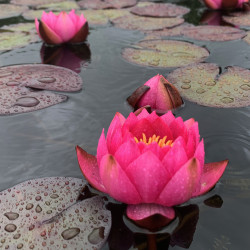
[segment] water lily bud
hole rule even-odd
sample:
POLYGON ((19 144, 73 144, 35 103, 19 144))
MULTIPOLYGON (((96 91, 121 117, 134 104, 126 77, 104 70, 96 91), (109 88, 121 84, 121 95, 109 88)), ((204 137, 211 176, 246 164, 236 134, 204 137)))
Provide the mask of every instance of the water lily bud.
POLYGON ((71 10, 68 14, 64 11, 57 15, 50 11, 49 13, 43 12, 41 20, 35 19, 35 23, 38 34, 45 43, 50 44, 74 43, 80 43, 86 40, 87 35, 89 30, 87 21, 82 14, 79 16, 75 14, 75 10, 71 10))
POLYGON ((205 3, 209 8, 214 9, 229 9, 242 8, 244 3, 248 3, 250 1, 248 0, 204 0, 205 3))
POLYGON ((183 104, 183 102, 178 90, 161 75, 158 74, 150 79, 142 86, 138 88, 133 92, 131 96, 127 98, 128 103, 136 109, 146 106, 150 106, 152 110, 161 111, 165 111, 171 110, 177 108, 183 104))

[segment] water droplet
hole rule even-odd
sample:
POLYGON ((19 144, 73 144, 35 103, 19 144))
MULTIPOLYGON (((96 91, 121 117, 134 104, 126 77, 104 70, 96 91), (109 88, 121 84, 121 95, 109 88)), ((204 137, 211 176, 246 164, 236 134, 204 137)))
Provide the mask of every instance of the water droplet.
POLYGON ((41 200, 41 196, 36 196, 35 199, 37 201, 41 200))
POLYGON ((20 242, 17 246, 17 249, 21 249, 23 246, 22 242, 21 244, 20 242))
POLYGON ((39 104, 40 102, 37 98, 33 97, 20 97, 22 98, 18 98, 16 101, 15 105, 17 105, 23 107, 33 107, 39 104))
POLYGON ((199 65, 196 67, 200 70, 203 70, 205 68, 203 66, 199 65))
POLYGON ((227 97, 223 97, 222 99, 221 97, 221 102, 225 103, 223 104, 228 104, 234 102, 234 98, 227 97))
POLYGON ((59 197, 57 194, 53 194, 49 196, 53 199, 55 199, 59 197))
POLYGON ((8 224, 5 226, 5 230, 8 232, 14 232, 16 229, 17 228, 16 225, 12 224, 8 224))
POLYGON ((57 80, 53 77, 41 77, 43 78, 39 78, 38 81, 42 83, 46 83, 47 84, 55 82, 57 80))
POLYGON ((39 213, 43 210, 42 209, 38 204, 35 209, 36 212, 39 213))
POLYGON ((75 237, 80 233, 80 229, 78 228, 70 228, 65 230, 64 230, 61 235, 62 235, 62 236, 65 240, 69 240, 75 237))
POLYGON ((17 213, 12 212, 8 212, 4 214, 9 220, 14 220, 18 218, 19 216, 19 214, 17 213))
POLYGON ((191 87, 191 85, 189 84, 184 84, 180 87, 183 89, 190 89, 191 87))
POLYGON ((32 203, 28 203, 26 206, 26 210, 28 210, 32 209, 34 205, 32 203))
POLYGON ((243 82, 248 83, 250 82, 248 79, 244 79, 243 82))
POLYGON ((88 239, 91 244, 97 244, 101 242, 104 238, 104 234, 105 228, 103 227, 99 227, 101 228, 94 228, 92 232, 89 234, 88 239))
POLYGON ((184 83, 190 83, 192 81, 188 79, 184 79, 183 82, 184 83))
POLYGON ((2 238, 1 243, 5 243, 5 239, 3 239, 2 238))
POLYGON ((214 81, 209 81, 205 83, 205 85, 210 86, 215 86, 216 84, 216 82, 214 81))
POLYGON ((249 91, 250 89, 250 85, 248 84, 244 84, 240 86, 240 88, 246 91, 249 91))
POLYGON ((49 203, 51 202, 47 201, 44 203, 48 206, 51 204, 49 203))
POLYGON ((14 81, 10 81, 5 84, 8 86, 17 86, 21 83, 20 82, 14 81))
POLYGON ((49 210, 45 213, 50 214, 52 213, 52 210, 49 210))
POLYGON ((19 234, 16 234, 12 237, 15 239, 19 239, 21 235, 22 234, 17 233, 19 234))

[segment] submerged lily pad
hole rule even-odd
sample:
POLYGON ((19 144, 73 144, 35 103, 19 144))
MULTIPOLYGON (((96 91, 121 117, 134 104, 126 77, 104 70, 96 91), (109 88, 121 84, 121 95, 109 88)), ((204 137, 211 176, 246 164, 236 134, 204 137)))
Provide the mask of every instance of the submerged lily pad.
POLYGON ((249 96, 250 90, 250 70, 238 67, 228 67, 226 72, 218 77, 220 71, 218 66, 216 64, 208 63, 201 63, 197 64, 183 68, 177 69, 168 75, 168 80, 176 86, 180 92, 181 96, 186 99, 204 106, 228 108, 235 107, 242 107, 250 105, 250 100, 249 96))
POLYGON ((126 48, 123 52, 123 57, 130 62, 136 63, 136 64, 149 66, 160 67, 179 67, 187 65, 192 63, 204 61, 209 55, 209 52, 204 48, 198 46, 187 42, 170 40, 147 40, 138 43, 136 47, 140 49, 126 48))
POLYGON ((43 178, 24 182, 0 193, 1 206, 0 207, 0 220, 1 226, 0 231, 1 247, 5 249, 42 249, 46 248, 51 249, 100 249, 107 239, 111 226, 111 213, 104 208, 104 202, 102 198, 98 196, 84 200, 76 203, 80 190, 86 188, 86 182, 80 179, 65 177, 55 177, 53 178, 43 178))
POLYGON ((9 4, 1 4, 0 13, 0 19, 10 18, 13 17, 18 16, 20 15, 28 9, 26 6, 20 6, 9 4))
POLYGON ((125 29, 140 30, 144 31, 151 30, 161 30, 161 29, 173 27, 182 24, 184 21, 184 19, 178 17, 174 18, 159 18, 145 17, 133 15, 129 15, 127 16, 120 17, 118 18, 113 20, 112 23, 114 23, 116 27, 122 28, 125 29))
POLYGON ((36 9, 43 9, 47 11, 45 12, 52 11, 69 11, 73 9, 77 10, 77 9, 81 8, 77 5, 77 3, 73 1, 64 1, 62 2, 51 2, 49 3, 36 6, 36 9))
MULTIPOLYGON (((13 4, 28 6, 32 6, 34 7, 38 5, 47 4, 51 3, 51 0, 34 0, 36 1, 32 0, 11 0, 10 3, 13 4)), ((63 0, 53 0, 53 3, 65 1, 63 0)))
POLYGON ((245 32, 239 29, 231 27, 223 26, 201 25, 203 26, 187 27, 181 31, 184 36, 186 36, 197 40, 212 41, 226 41, 237 40, 243 38, 246 34, 245 32))
POLYGON ((245 13, 247 12, 241 12, 237 13, 236 15, 236 13, 230 16, 223 16, 223 20, 228 23, 232 24, 236 26, 250 26, 250 14, 249 12, 245 13))
POLYGON ((80 76, 76 73, 71 70, 61 67, 49 65, 39 64, 26 64, 22 65, 16 65, 0 68, 0 76, 1 86, 9 86, 8 82, 15 81, 16 85, 24 87, 30 87, 38 89, 52 90, 59 91, 68 92, 72 92, 79 91, 82 87, 82 80, 80 76))
POLYGON ((117 9, 129 7, 134 6, 137 2, 137 0, 81 0, 83 1, 79 1, 78 4, 81 8, 88 9, 108 9, 113 8, 117 9))
POLYGON ((188 8, 180 6, 174 4, 166 3, 153 3, 155 4, 148 5, 141 7, 136 6, 131 9, 131 13, 142 16, 157 17, 174 17, 183 15, 189 12, 190 11, 188 8))

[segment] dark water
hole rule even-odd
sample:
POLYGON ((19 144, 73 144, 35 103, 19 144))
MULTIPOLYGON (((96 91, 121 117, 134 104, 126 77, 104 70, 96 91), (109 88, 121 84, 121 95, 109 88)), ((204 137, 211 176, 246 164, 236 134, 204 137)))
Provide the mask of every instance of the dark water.
MULTIPOLYGON (((74 146, 79 145, 89 152, 95 154, 98 141, 102 128, 106 131, 116 111, 120 111, 125 117, 132 111, 126 102, 126 98, 139 86, 158 73, 162 74, 166 77, 171 70, 136 66, 125 61, 121 55, 122 48, 127 47, 143 38, 143 34, 137 31, 130 31, 118 29, 110 25, 102 27, 91 27, 88 43, 90 44, 91 58, 82 65, 80 74, 84 82, 83 89, 80 93, 68 94, 69 98, 67 102, 39 111, 14 116, 0 117, 0 191, 29 179, 51 176, 69 176, 83 178, 78 166, 74 146)), ((198 219, 192 243, 189 249, 199 250, 204 249, 250 249, 250 218, 249 214, 250 208, 250 108, 224 109, 219 109, 204 107, 185 101, 185 107, 176 113, 186 119, 193 117, 199 122, 200 133, 205 139, 206 162, 218 161, 228 158, 229 164, 222 178, 213 190, 205 196, 192 200, 186 205, 193 204, 194 218, 198 219), (219 195, 223 201, 222 208, 215 208, 205 205, 203 201, 214 195, 219 195)), ((174 229, 170 227, 164 229, 158 234, 149 233, 132 225, 125 219, 125 227, 121 215, 123 207, 118 206, 113 208, 116 223, 109 243, 105 245, 104 249, 147 249, 152 241, 156 240, 158 249, 168 249, 168 245, 171 241, 169 235, 174 229), (133 234, 128 228, 137 233, 133 234)), ((249 46, 242 41, 220 42, 195 42, 195 44, 206 47, 211 53, 206 61, 218 63, 223 68, 232 64, 250 69, 250 53, 249 46)), ((27 63, 41 63, 40 52, 43 43, 39 42, 22 48, 0 54, 0 66, 27 63)), ((192 12, 186 16, 186 20, 197 25, 204 9, 198 1, 185 0, 187 1, 166 1, 192 7, 192 12)), ((7 19, 8 23, 19 23, 20 19, 7 19)), ((183 249, 176 245, 173 249, 183 249)), ((178 40, 195 41, 187 39, 178 40)))

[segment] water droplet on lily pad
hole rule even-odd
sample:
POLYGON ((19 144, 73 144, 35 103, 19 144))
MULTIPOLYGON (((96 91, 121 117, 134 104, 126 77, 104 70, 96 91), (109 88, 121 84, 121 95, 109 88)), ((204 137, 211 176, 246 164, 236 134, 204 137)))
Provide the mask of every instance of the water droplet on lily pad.
POLYGON ((238 67, 228 67, 226 71, 218 77, 220 71, 219 68, 216 64, 208 63, 193 64, 195 65, 177 69, 170 73, 167 78, 170 82, 174 81, 176 86, 180 92, 183 98, 186 98, 187 100, 195 102, 201 105, 216 107, 228 108, 235 107, 242 107, 250 105, 250 100, 248 97, 250 90, 250 86, 247 81, 250 81, 250 70, 238 67), (188 78, 188 79, 192 79, 190 83, 191 88, 183 88, 183 81, 188 78), (201 66, 204 70, 200 70, 201 66))
POLYGON ((6 212, 4 215, 10 220, 16 220, 19 216, 19 214, 14 212, 6 212))

